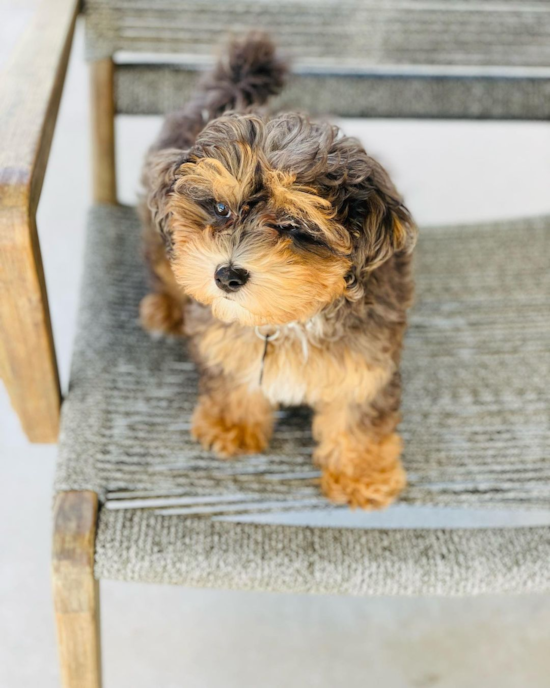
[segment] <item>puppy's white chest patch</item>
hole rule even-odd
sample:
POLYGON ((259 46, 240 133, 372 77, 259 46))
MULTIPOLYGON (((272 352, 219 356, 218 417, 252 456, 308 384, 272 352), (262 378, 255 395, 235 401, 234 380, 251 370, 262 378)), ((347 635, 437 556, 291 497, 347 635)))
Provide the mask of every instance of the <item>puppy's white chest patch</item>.
POLYGON ((273 404, 298 405, 306 403, 308 395, 308 376, 305 370, 309 357, 310 343, 306 329, 299 325, 290 325, 279 329, 275 337, 271 335, 272 341, 268 341, 265 357, 260 364, 261 387, 264 394, 273 404))
POLYGON ((262 384, 262 391, 272 404, 279 404, 291 406, 300 405, 306 402, 307 392, 307 385, 305 380, 296 379, 291 370, 281 370, 278 376, 273 379, 264 380, 262 384))

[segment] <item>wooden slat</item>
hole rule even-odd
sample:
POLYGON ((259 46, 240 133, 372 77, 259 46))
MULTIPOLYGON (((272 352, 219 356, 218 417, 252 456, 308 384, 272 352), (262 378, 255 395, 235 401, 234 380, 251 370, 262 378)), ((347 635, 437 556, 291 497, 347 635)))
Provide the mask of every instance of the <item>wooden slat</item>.
POLYGON ((87 491, 58 493, 54 511, 54 530, 52 554, 52 575, 62 686, 66 688, 101 688, 100 630, 99 625, 99 588, 93 574, 96 528, 98 509, 98 499, 95 493, 87 491))
POLYGON ((251 29, 267 29, 286 53, 302 62, 346 65, 487 65, 550 66, 550 4, 545 0, 281 0, 269 0, 156 0, 86 0, 87 32, 87 52, 90 59, 106 57, 119 50, 136 52, 213 54, 230 33, 241 34, 251 29))
POLYGON ((37 10, 26 33, 0 77, 0 373, 28 438, 35 442, 56 442, 59 421, 60 391, 44 277, 35 218, 64 80, 79 2, 75 0, 44 0, 37 10))

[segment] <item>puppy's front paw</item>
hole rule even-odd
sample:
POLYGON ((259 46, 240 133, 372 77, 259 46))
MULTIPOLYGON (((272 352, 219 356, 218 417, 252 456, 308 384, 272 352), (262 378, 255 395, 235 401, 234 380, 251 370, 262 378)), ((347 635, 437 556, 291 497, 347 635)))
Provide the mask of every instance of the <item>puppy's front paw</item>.
POLYGON ((402 444, 398 435, 392 434, 381 441, 360 449, 351 444, 340 446, 337 452, 333 444, 325 454, 326 446, 320 445, 316 453, 317 464, 324 466, 320 485, 323 492, 333 503, 346 504, 353 508, 360 508, 369 510, 386 508, 396 499, 406 486, 406 474, 399 457, 401 452, 402 444))
POLYGON ((399 464, 390 471, 382 473, 375 473, 360 475, 350 475, 340 472, 328 470, 324 470, 321 479, 321 489, 328 499, 337 504, 346 504, 353 508, 358 508, 370 510, 384 508, 390 505, 402 491, 406 484, 406 478, 404 468, 399 464))
POLYGON ((151 293, 144 297, 140 304, 140 321, 143 328, 152 334, 177 335, 183 335, 183 311, 181 305, 165 293, 151 293))
POLYGON ((240 455, 260 453, 268 446, 270 430, 260 423, 237 422, 219 414, 213 413, 208 407, 208 402, 201 402, 194 412, 191 432, 194 438, 199 441, 204 448, 214 451, 221 458, 229 458, 240 455))

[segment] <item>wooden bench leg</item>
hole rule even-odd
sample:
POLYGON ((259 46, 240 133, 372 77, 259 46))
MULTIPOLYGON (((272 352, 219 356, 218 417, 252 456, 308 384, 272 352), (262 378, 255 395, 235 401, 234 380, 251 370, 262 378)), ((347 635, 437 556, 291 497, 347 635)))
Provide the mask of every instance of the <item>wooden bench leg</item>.
POLYGON ((91 63, 91 98, 93 197, 96 203, 117 204, 116 166, 115 161, 115 136, 114 71, 114 62, 110 57, 91 63))
POLYGON ((89 491, 62 492, 57 496, 54 511, 53 560, 52 564, 53 588, 62 684, 63 688, 101 688, 101 672, 98 581, 94 579, 93 570, 98 501, 97 495, 89 491))

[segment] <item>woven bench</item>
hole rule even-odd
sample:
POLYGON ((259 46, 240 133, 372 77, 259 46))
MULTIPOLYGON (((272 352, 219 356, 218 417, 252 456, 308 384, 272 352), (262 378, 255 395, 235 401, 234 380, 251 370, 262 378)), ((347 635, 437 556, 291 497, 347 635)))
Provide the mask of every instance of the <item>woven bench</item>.
POLYGON ((290 83, 274 106, 304 109, 315 115, 542 120, 550 117, 550 5, 545 1, 382 0, 236 0, 44 0, 0 81, 0 374, 28 438, 34 442, 57 442, 62 401, 36 224, 36 214, 77 15, 82 9, 86 20, 86 55, 91 64, 93 191, 80 318, 69 391, 63 404, 54 516, 53 581, 63 687, 100 688, 99 578, 256 590, 357 594, 472 594, 550 591, 550 217, 468 227, 422 228, 416 258, 417 300, 405 346, 403 432, 409 485, 398 504, 384 513, 353 512, 329 505, 321 495, 312 461, 308 409, 285 409, 280 414, 273 443, 266 454, 221 463, 190 440, 189 419, 195 401, 197 377, 183 340, 152 340, 138 326, 138 303, 146 288, 135 209, 117 206, 114 128, 115 114, 162 114, 182 105, 221 41, 252 28, 266 28, 294 62, 290 83))
MULTIPOLYGON (((311 461, 312 445, 307 410, 289 409, 281 412, 272 446, 262 455, 221 462, 194 442, 188 431, 197 393, 197 373, 186 353, 185 340, 154 340, 139 327, 137 306, 147 290, 146 270, 140 254, 140 226, 134 208, 101 206, 91 210, 80 316, 69 394, 64 402, 56 490, 89 490, 101 496, 95 568, 97 577, 257 590, 367 594, 473 594, 483 592, 517 592, 550 590, 550 568, 539 564, 550 557, 550 527, 483 529, 369 529, 369 514, 356 515, 351 528, 329 527, 341 509, 328 504, 318 488, 318 474, 311 461), (288 520, 299 511, 301 526, 280 524, 281 513, 288 520)), ((550 218, 489 225, 421 229, 415 264, 417 292, 403 359, 404 394, 402 433, 406 443, 404 461, 411 481, 400 502, 413 505, 531 509, 550 508, 550 317, 550 218)))

